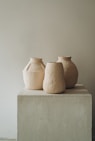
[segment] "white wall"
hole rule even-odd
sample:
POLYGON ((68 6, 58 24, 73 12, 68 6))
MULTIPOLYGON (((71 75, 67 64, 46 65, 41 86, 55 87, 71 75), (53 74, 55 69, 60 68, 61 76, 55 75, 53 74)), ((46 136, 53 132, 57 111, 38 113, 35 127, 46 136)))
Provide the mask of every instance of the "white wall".
MULTIPOLYGON (((16 138, 16 130, 17 100, 17 94, 24 86, 22 78, 22 70, 28 61, 30 57, 34 57, 34 56, 43 58, 45 62, 50 61, 57 61, 57 56, 64 55, 71 55, 73 60, 76 64, 78 68, 79 72, 79 82, 83 83, 89 90, 93 95, 93 103, 95 103, 95 95, 94 97, 95 89, 95 46, 95 0, 0 0, 0 86, 1 84, 0 91, 0 137, 16 138)), ((94 131, 93 129, 94 134, 95 126, 95 120, 93 123, 94 131)), ((95 109, 93 107, 93 113, 95 113, 95 109)), ((94 120, 95 115, 93 115, 94 120)))

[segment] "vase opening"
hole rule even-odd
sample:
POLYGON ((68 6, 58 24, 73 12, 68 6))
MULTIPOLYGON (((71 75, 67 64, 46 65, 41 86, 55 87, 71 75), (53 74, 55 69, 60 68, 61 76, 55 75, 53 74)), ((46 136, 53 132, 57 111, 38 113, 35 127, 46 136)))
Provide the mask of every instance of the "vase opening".
POLYGON ((38 58, 34 57, 29 59, 33 62, 41 62, 42 60, 42 58, 38 58))
POLYGON ((70 56, 59 56, 58 59, 61 60, 61 59, 68 60, 68 61, 71 60, 72 57, 70 56))
POLYGON ((67 56, 63 57, 64 59, 65 60, 71 60, 71 56, 67 56))
POLYGON ((49 64, 53 63, 57 64, 61 62, 48 62, 46 63, 51 63, 49 64))

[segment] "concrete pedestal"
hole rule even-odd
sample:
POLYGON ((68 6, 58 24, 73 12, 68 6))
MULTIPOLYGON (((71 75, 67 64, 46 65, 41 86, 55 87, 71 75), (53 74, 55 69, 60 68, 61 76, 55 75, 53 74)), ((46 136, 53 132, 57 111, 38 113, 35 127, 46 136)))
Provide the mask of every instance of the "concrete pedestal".
POLYGON ((17 99, 18 105, 18 128, 17 141, 91 141, 92 135, 91 131, 92 129, 92 100, 91 96, 87 90, 81 85, 77 85, 74 89, 70 89, 68 90, 63 94, 47 94, 43 91, 29 90, 25 90, 21 92, 18 96, 18 101, 17 99))

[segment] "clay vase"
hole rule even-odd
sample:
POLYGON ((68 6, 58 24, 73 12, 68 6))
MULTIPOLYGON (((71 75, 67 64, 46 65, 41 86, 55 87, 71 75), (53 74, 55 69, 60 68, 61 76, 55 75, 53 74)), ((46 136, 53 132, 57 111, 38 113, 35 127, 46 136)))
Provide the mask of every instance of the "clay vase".
POLYGON ((49 62, 51 63, 47 63, 45 71, 45 75, 43 84, 43 88, 46 93, 56 94, 57 92, 57 94, 61 93, 65 91, 65 87, 64 74, 64 70, 62 64, 63 63, 53 62, 49 62))
POLYGON ((26 90, 27 89, 39 90, 43 88, 43 83, 45 68, 45 66, 41 58, 31 58, 29 62, 26 66, 23 71, 23 78, 26 90))
POLYGON ((66 88, 73 88, 77 82, 78 78, 78 71, 76 66, 72 61, 70 56, 66 57, 58 57, 58 61, 56 62, 61 62, 63 64, 64 70, 64 75, 66 86, 66 88))

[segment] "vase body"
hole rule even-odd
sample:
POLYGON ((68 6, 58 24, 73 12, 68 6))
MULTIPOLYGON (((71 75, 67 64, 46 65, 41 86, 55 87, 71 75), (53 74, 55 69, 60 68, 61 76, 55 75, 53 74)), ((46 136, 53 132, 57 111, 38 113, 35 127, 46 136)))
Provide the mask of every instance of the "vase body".
POLYGON ((61 93, 65 91, 65 87, 64 74, 64 70, 62 64, 63 63, 50 62, 52 63, 47 63, 45 71, 45 75, 43 84, 43 88, 46 93, 51 93, 54 94, 52 93, 56 94, 61 93))
POLYGON ((26 66, 23 71, 23 78, 25 86, 26 89, 30 89, 39 90, 43 88, 43 83, 45 68, 45 66, 41 58, 31 58, 29 62, 26 66))
POLYGON ((76 65, 72 62, 71 57, 58 57, 58 61, 56 62, 61 62, 63 64, 64 72, 64 76, 65 80, 66 88, 73 88, 77 82, 78 78, 78 71, 76 65))

